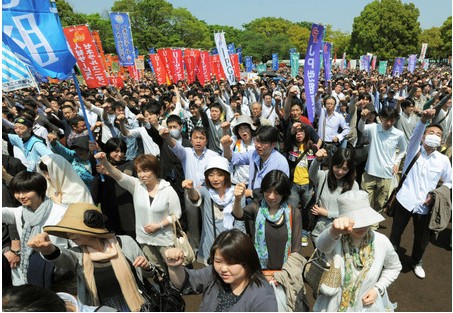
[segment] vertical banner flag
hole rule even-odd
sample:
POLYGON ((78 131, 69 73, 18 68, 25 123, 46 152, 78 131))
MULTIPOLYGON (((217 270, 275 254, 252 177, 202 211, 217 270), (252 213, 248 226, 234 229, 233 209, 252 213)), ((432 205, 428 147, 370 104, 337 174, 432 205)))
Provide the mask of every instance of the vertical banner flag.
POLYGON ((308 117, 311 122, 315 121, 314 120, 315 104, 315 96, 317 92, 318 88, 318 84, 320 65, 320 52, 322 45, 322 35, 324 31, 324 27, 322 25, 312 24, 312 27, 305 57, 304 72, 304 83, 306 98, 306 102, 308 117))
MULTIPOLYGON (((171 49, 170 48, 167 48, 163 49, 158 49, 157 54, 159 55, 162 62, 165 67, 168 79, 173 82, 175 82, 173 76, 172 70, 171 68, 172 60, 172 56, 171 49)), ((166 82, 170 85, 172 83, 170 82, 166 82)))
POLYGON ((183 63, 182 50, 180 49, 171 49, 172 57, 171 69, 172 71, 173 81, 175 84, 179 81, 184 80, 184 72, 183 63))
POLYGON ((236 77, 239 82, 240 78, 240 68, 239 63, 238 56, 235 52, 234 54, 231 54, 230 57, 234 72, 234 76, 236 77))
POLYGON ((417 55, 415 54, 411 54, 413 55, 409 55, 408 62, 408 71, 411 73, 413 73, 416 67, 417 61, 417 55))
POLYGON ((134 79, 134 81, 138 82, 140 79, 140 74, 135 65, 131 66, 129 66, 127 67, 130 77, 134 79))
POLYGON ((229 44, 227 46, 228 52, 230 55, 235 53, 235 47, 234 43, 229 44))
POLYGON ((359 70, 362 71, 364 70, 364 57, 366 56, 362 55, 361 55, 359 59, 359 70))
POLYGON ((86 25, 79 25, 77 26, 64 27, 64 33, 71 49, 77 60, 77 64, 88 87, 89 88, 96 88, 109 85, 105 69, 101 60, 101 58, 96 48, 96 45, 90 31, 86 25))
POLYGON ((186 69, 187 76, 187 80, 189 84, 193 83, 195 80, 195 56, 192 50, 187 50, 186 48, 185 52, 184 57, 183 57, 186 69))
POLYGON ((2 88, 3 92, 7 92, 19 89, 31 87, 36 87, 34 80, 27 66, 15 56, 7 46, 2 42, 2 88))
POLYGON ((272 70, 277 71, 279 66, 278 59, 278 53, 273 53, 272 56, 272 70))
MULTIPOLYGON (((215 76, 217 82, 218 80, 219 82, 219 72, 217 67, 217 63, 221 64, 220 63, 220 59, 218 54, 216 55, 210 55, 211 68, 211 72, 212 76, 215 76)), ((223 70, 219 71, 222 72, 223 72, 223 70)))
MULTIPOLYGON (((209 53, 208 51, 201 51, 200 53, 198 69, 197 74, 198 80, 203 87, 205 83, 211 79, 211 72, 210 63, 211 65, 209 53)), ((229 61, 229 56, 228 59, 229 61)))
POLYGON ((212 48, 211 51, 211 55, 217 55, 218 53, 218 52, 217 48, 212 48))
POLYGON ((427 43, 422 43, 422 46, 420 56, 420 60, 424 60, 425 58, 426 53, 428 45, 427 43))
POLYGON ((246 56, 245 58, 245 62, 246 72, 252 72, 252 57, 250 56, 246 56))
POLYGON ((331 57, 330 59, 331 53, 331 43, 329 42, 324 42, 323 52, 324 70, 324 78, 326 85, 328 80, 331 80, 331 57))
POLYGON ((4 0, 2 4, 2 40, 5 45, 9 47, 11 51, 16 57, 27 65, 34 68, 40 75, 54 77, 61 79, 67 78, 71 73, 76 60, 69 50, 63 32, 55 4, 48 1, 27 1, 23 0, 7 1, 4 0))
POLYGON ((167 74, 165 66, 159 55, 160 54, 150 54, 150 59, 155 72, 156 78, 158 82, 159 85, 162 85, 167 84, 167 74))
POLYGON ((225 40, 224 34, 225 33, 221 32, 220 33, 216 33, 215 32, 214 37, 216 44, 216 46, 220 56, 220 60, 225 74, 227 78, 230 85, 233 85, 235 82, 235 78, 234 69, 230 59, 228 51, 225 40))
POLYGON ((364 69, 368 74, 370 71, 370 55, 364 55, 363 62, 364 69))
POLYGON ((109 69, 106 62, 106 58, 104 52, 98 31, 92 31, 91 33, 98 49, 101 59, 101 61, 106 71, 109 72, 109 69))
POLYGON ((262 63, 257 65, 256 66, 256 67, 258 74, 266 71, 267 67, 266 68, 266 64, 262 63))
POLYGON ((404 62, 404 58, 402 57, 398 57, 400 58, 396 58, 394 64, 393 69, 392 76, 398 76, 402 74, 403 72, 404 62))
POLYGON ((238 47, 237 49, 236 47, 236 52, 238 55, 239 63, 241 64, 243 63, 242 48, 243 47, 238 47))
POLYGON ((346 52, 344 52, 342 58, 342 60, 340 66, 340 73, 342 73, 344 69, 344 66, 346 58, 346 52))
POLYGON ((296 52, 296 48, 290 48, 289 53, 290 65, 291 67, 291 55, 296 52))
POLYGON ((115 13, 111 12, 110 15, 111 22, 117 53, 119 58, 119 62, 121 66, 130 66, 134 65, 135 55, 135 51, 131 31, 128 13, 115 13))
POLYGON ((429 64, 430 60, 428 59, 424 59, 423 65, 423 69, 426 70, 428 70, 429 66, 429 64))
POLYGON ((300 54, 298 53, 292 53, 291 56, 291 76, 294 77, 298 75, 299 65, 299 58, 300 54))
POLYGON ((386 74, 387 66, 387 61, 379 61, 379 68, 378 70, 380 75, 384 75, 386 74))
POLYGON ((374 71, 376 68, 377 55, 373 55, 372 58, 371 69, 374 71))

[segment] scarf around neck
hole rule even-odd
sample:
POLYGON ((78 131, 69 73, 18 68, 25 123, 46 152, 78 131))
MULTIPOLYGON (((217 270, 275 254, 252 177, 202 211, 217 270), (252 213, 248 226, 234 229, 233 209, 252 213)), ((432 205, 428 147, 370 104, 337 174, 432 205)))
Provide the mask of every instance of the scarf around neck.
POLYGON ((41 232, 41 228, 43 224, 47 219, 52 209, 53 203, 49 198, 45 197, 44 201, 41 204, 35 211, 31 210, 29 207, 23 206, 22 213, 23 223, 22 234, 21 243, 20 241, 21 249, 20 270, 24 283, 28 282, 27 281, 27 275, 29 264, 29 260, 30 256, 33 252, 33 249, 27 246, 27 244, 30 239, 41 232))
POLYGON ((232 229, 234 224, 235 219, 233 215, 232 214, 233 205, 235 197, 234 196, 234 189, 231 185, 230 187, 226 189, 225 195, 223 201, 220 197, 216 190, 212 189, 213 188, 208 188, 212 200, 218 205, 223 207, 224 218, 223 219, 223 226, 227 229, 232 229))
POLYGON ((284 213, 285 218, 285 222, 288 235, 287 240, 285 245, 285 249, 284 262, 286 262, 290 251, 291 243, 291 233, 290 216, 291 212, 290 208, 286 202, 280 204, 280 208, 275 215, 270 215, 268 206, 264 199, 261 201, 257 216, 255 222, 255 240, 254 245, 258 255, 262 269, 266 269, 268 261, 268 248, 266 242, 265 234, 265 230, 266 220, 270 222, 275 223, 280 220, 280 219, 284 213))

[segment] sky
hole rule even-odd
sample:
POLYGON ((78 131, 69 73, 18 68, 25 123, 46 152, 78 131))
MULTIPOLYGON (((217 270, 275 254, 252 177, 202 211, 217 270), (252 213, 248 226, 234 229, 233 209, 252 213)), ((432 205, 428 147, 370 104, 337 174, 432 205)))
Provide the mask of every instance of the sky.
MULTIPOLYGON (((334 30, 340 30, 344 32, 351 32, 354 17, 359 16, 365 5, 373 1, 371 0, 295 0, 166 0, 176 7, 183 7, 187 9, 197 18, 211 24, 227 25, 239 28, 244 24, 261 17, 281 17, 294 22, 305 21, 332 25, 334 30)), ((441 26, 448 16, 452 16, 452 0, 403 0, 403 3, 414 3, 420 12, 419 21, 422 29, 441 26)), ((102 15, 108 12, 115 0, 66 0, 76 12, 85 13, 98 13, 102 15)))

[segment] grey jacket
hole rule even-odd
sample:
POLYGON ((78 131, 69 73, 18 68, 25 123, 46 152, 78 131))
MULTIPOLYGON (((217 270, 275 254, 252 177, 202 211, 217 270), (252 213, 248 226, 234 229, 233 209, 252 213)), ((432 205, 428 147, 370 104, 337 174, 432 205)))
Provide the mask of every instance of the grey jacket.
POLYGON ((432 212, 429 224, 429 229, 434 231, 439 232, 443 230, 447 227, 451 217, 451 194, 450 190, 447 186, 443 185, 436 189, 432 192, 435 197, 435 201, 431 212, 432 212))

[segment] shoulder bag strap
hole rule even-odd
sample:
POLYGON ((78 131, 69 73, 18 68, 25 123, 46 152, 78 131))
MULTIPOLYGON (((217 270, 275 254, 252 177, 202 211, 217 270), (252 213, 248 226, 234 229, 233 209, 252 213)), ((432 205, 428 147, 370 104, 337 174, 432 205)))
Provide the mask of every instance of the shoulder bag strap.
POLYGON ((215 221, 214 204, 214 202, 211 197, 211 204, 212 218, 213 230, 214 236, 214 240, 217 236, 215 221))
POLYGON ((421 150, 419 150, 419 151, 412 160, 405 172, 402 176, 402 177, 396 189, 396 193, 400 190, 409 172, 419 157, 421 153, 421 150))
POLYGON ((266 119, 268 119, 272 113, 275 107, 276 106, 272 106, 272 108, 268 115, 267 115, 266 119))

